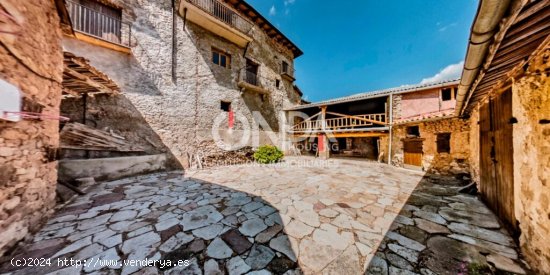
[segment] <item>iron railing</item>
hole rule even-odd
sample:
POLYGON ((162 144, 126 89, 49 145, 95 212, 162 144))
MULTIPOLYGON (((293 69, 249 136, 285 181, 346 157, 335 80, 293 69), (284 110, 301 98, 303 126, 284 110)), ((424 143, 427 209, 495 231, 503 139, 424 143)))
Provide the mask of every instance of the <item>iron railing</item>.
POLYGON ((104 14, 92 9, 71 1, 66 1, 68 10, 69 12, 74 30, 109 42, 127 47, 130 47, 131 35, 131 25, 117 18, 104 14))
POLYGON ((199 8, 209 14, 230 26, 240 31, 245 34, 249 33, 253 27, 253 24, 249 21, 221 2, 216 0, 185 0, 188 2, 199 8))
POLYGON ((283 65, 281 65, 280 70, 280 74, 285 75, 287 75, 294 78, 294 68, 293 68, 289 65, 286 66, 286 67, 283 65))
POLYGON ((241 72, 240 80, 252 85, 259 87, 261 87, 260 79, 257 73, 252 72, 245 69, 244 68, 241 72))

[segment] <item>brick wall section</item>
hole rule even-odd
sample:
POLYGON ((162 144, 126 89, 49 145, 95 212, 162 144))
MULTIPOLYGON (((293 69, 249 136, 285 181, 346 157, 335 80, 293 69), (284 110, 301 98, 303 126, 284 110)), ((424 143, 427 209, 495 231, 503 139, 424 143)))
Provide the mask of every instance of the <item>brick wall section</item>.
POLYGON ((469 159, 470 155, 469 144, 469 125, 468 121, 456 118, 452 118, 411 124, 398 125, 393 127, 392 150, 393 154, 392 159, 392 164, 398 166, 403 166, 403 159, 404 155, 402 139, 406 138, 406 126, 418 125, 420 130, 420 138, 424 138, 423 145, 423 151, 422 166, 424 170, 430 173, 441 174, 458 174, 469 173, 469 159), (451 133, 450 144, 450 153, 438 153, 436 140, 438 133, 451 133))
POLYGON ((513 96, 513 114, 519 123, 513 125, 514 147, 514 170, 515 212, 521 228, 520 245, 525 256, 531 266, 540 274, 550 274, 550 243, 547 238, 550 234, 550 123, 550 78, 547 73, 550 68, 550 45, 547 45, 544 51, 530 63, 525 76, 516 80, 512 88, 513 96))
MULTIPOLYGON (((57 177, 56 162, 48 162, 45 157, 46 147, 58 147, 58 121, 51 120, 37 121, 23 120, 19 122, 10 122, 0 121, 0 233, 0 256, 18 241, 22 239, 30 232, 36 231, 47 218, 55 204, 55 193, 57 177)), ((5 35, 0 35, 0 77, 18 87, 24 96, 34 102, 43 106, 43 113, 58 114, 61 92, 61 83, 63 63, 60 41, 61 34, 57 12, 52 0, 22 1, 10 0, 15 9, 9 11, 21 20, 21 35, 11 38, 5 35)))
POLYGON ((89 59, 91 64, 108 75, 121 87, 124 97, 128 99, 156 135, 184 167, 189 164, 188 155, 200 152, 207 155, 224 153, 213 142, 211 129, 216 116, 228 116, 220 110, 220 101, 230 101, 233 110, 251 122, 253 112, 259 112, 265 119, 273 131, 279 131, 279 113, 282 109, 294 106, 300 99, 293 89, 291 82, 281 78, 279 67, 283 59, 293 67, 292 53, 278 46, 259 28, 255 28, 252 34, 254 41, 249 45, 246 56, 261 64, 259 70, 259 76, 268 80, 268 89, 272 92, 265 98, 247 91, 242 94, 237 84, 238 74, 245 66, 244 50, 233 44, 190 22, 184 28, 182 18, 178 16, 176 32, 177 42, 177 57, 176 80, 172 80, 172 9, 170 0, 154 1, 112 0, 124 8, 123 18, 132 22, 132 54, 128 55, 68 38, 64 38, 64 47, 75 54, 89 59), (228 52, 232 57, 230 70, 211 63, 212 47, 228 52), (275 79, 280 79, 280 88, 275 87, 275 79))

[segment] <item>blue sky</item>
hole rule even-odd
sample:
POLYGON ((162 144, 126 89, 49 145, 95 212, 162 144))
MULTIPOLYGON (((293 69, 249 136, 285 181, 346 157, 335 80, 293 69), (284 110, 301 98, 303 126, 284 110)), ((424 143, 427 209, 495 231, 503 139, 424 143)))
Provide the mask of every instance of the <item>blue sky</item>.
POLYGON ((304 55, 295 60, 297 83, 304 93, 307 100, 315 101, 368 91, 424 82, 452 78, 460 75, 470 29, 477 7, 478 0, 342 0, 338 1, 318 0, 246 0, 267 18, 304 51, 304 55))

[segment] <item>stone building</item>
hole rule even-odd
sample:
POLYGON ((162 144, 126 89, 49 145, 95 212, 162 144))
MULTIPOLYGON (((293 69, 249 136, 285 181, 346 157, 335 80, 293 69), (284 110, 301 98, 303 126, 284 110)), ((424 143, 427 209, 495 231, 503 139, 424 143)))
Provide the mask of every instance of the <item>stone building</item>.
POLYGON ((55 205, 57 170, 57 163, 51 155, 52 149, 58 146, 59 107, 61 98, 63 63, 61 47, 61 33, 60 18, 55 1, 47 0, 25 1, 6 0, 0 2, 0 44, 0 104, 3 110, 10 110, 0 114, 0 233, 0 256, 28 234, 37 231, 51 212, 55 205))
MULTIPOLYGON (((82 96, 63 100, 61 108, 63 114, 80 120, 85 105, 88 114, 83 122, 90 126, 111 131, 144 149, 146 154, 167 154, 171 167, 187 167, 206 156, 223 155, 228 148, 280 142, 280 114, 282 110, 301 102, 300 92, 294 89, 294 59, 302 55, 300 49, 248 4, 244 1, 192 0, 173 1, 169 0, 155 1, 114 0, 104 1, 82 0, 68 0, 67 4, 76 34, 63 37, 63 50, 88 60, 90 64, 105 74, 119 86, 121 93, 113 96, 99 94, 89 98, 84 106, 82 96)), ((102 153, 91 157, 116 157, 120 155, 102 153)), ((73 152, 72 157, 82 157, 83 152, 73 152)))
POLYGON ((380 161, 439 174, 468 174, 469 153, 468 144, 470 126, 466 120, 456 118, 454 110, 458 80, 437 83, 414 85, 353 95, 289 108, 289 117, 297 117, 297 121, 292 121, 289 134, 293 136, 294 146, 303 153, 314 153, 324 157, 356 157, 380 161))
POLYGON ((509 230, 519 237, 519 243, 526 259, 535 272, 542 274, 550 274, 550 199, 550 97, 550 1, 483 1, 474 21, 463 73, 458 93, 456 114, 469 119, 470 127, 470 149, 473 153, 470 158, 472 177, 477 183, 482 197, 492 209, 508 226, 509 230))
POLYGON ((393 95, 392 152, 391 162, 393 165, 420 169, 430 173, 455 175, 469 173, 469 158, 470 152, 468 147, 469 139, 469 125, 466 120, 455 118, 454 111, 456 100, 456 94, 458 81, 449 81, 442 83, 431 85, 425 89, 418 89, 411 91, 399 92, 393 95))

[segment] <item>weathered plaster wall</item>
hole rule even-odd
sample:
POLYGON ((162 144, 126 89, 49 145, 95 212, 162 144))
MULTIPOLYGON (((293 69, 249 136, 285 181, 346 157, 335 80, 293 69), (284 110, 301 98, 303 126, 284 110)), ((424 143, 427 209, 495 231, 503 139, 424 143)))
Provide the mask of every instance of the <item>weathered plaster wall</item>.
POLYGON ((549 240, 550 232, 550 87, 550 78, 548 74, 550 67, 550 45, 547 45, 544 52, 530 63, 525 76, 516 80, 512 87, 513 99, 513 114, 519 123, 513 125, 514 169, 515 213, 520 225, 521 232, 520 243, 523 253, 530 264, 539 274, 550 274, 550 244, 549 240))
POLYGON ((394 114, 395 119, 412 117, 421 115, 425 114, 436 113, 440 111, 446 110, 454 108, 456 101, 454 97, 450 100, 446 101, 442 101, 440 95, 440 88, 436 89, 433 89, 422 91, 407 93, 402 94, 400 100, 400 111, 398 114, 394 114))
MULTIPOLYGON (((220 109, 220 101, 231 102, 232 108, 237 114, 236 118, 243 117, 249 123, 253 121, 252 115, 255 111, 263 116, 272 131, 279 131, 278 113, 285 107, 289 107, 300 101, 292 87, 292 83, 281 78, 278 72, 281 60, 285 60, 293 67, 291 53, 284 51, 279 51, 265 34, 256 28, 253 33, 254 41, 249 45, 246 55, 260 64, 259 75, 271 92, 266 98, 246 91, 243 95, 237 85, 238 73, 245 67, 244 50, 190 22, 184 27, 181 17, 177 17, 177 25, 175 32, 177 39, 177 49, 172 49, 172 9, 170 0, 156 1, 143 1, 119 0, 115 1, 125 8, 123 17, 133 23, 132 55, 128 55, 99 47, 68 38, 64 39, 64 47, 69 51, 89 59, 91 64, 111 77, 122 89, 124 95, 132 104, 179 162, 186 167, 189 162, 188 155, 201 152, 203 148, 215 148, 206 150, 210 152, 217 148, 212 141, 211 129, 216 116, 227 117, 220 109), (232 57, 230 70, 211 63, 212 47, 228 52, 232 57), (174 50, 177 58, 176 77, 172 79, 172 54, 174 50), (275 87, 275 79, 280 79, 280 88, 275 87)), ((226 123, 221 123, 222 127, 228 128, 226 123)))
MULTIPOLYGON (((47 147, 55 148, 58 144, 58 120, 22 120, 18 122, 0 122, 0 255, 3 255, 6 251, 29 233, 37 230, 49 215, 55 204, 55 194, 57 178, 56 162, 46 159, 47 147)), ((21 1, 10 0, 0 2, 20 23, 20 35, 14 36, 0 33, 0 78, 18 87, 26 98, 36 106, 43 106, 42 113, 57 115, 59 110, 63 64, 61 48, 61 34, 58 15, 52 0, 21 1)))
POLYGON ((428 121, 415 124, 409 124, 397 125, 393 127, 392 148, 392 164, 398 166, 403 166, 404 151, 403 150, 403 139, 407 138, 406 131, 406 126, 418 125, 420 132, 420 138, 423 138, 423 147, 422 168, 429 173, 444 174, 456 174, 469 173, 469 159, 470 155, 469 142, 469 126, 468 121, 456 118, 451 118, 432 121, 428 121), (438 133, 451 133, 450 144, 450 153, 438 153, 436 140, 438 133))

